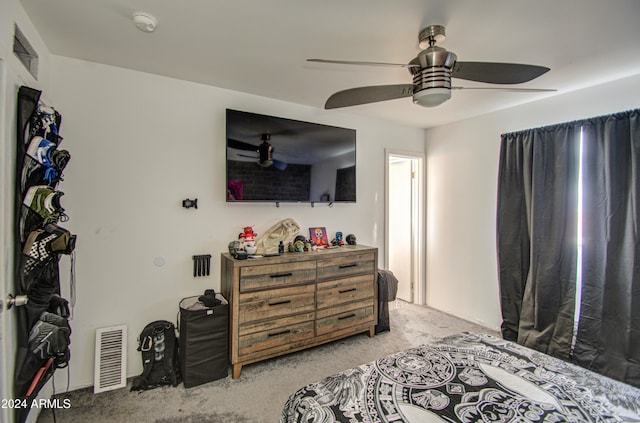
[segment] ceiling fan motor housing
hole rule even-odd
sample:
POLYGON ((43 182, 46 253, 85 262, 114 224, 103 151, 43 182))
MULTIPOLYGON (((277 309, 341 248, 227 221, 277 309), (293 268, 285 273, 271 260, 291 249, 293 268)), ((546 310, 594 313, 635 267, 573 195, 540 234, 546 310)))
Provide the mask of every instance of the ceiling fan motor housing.
POLYGON ((431 46, 423 51, 414 59, 409 64, 419 66, 410 66, 409 70, 413 76, 413 102, 423 106, 430 107, 439 105, 451 97, 451 75, 453 67, 457 59, 457 56, 443 48, 435 46, 431 46))
POLYGON ((273 147, 267 141, 271 137, 265 137, 263 133, 263 142, 259 145, 258 150, 259 155, 258 160, 258 165, 262 167, 270 167, 273 163, 272 155, 273 151, 273 147))

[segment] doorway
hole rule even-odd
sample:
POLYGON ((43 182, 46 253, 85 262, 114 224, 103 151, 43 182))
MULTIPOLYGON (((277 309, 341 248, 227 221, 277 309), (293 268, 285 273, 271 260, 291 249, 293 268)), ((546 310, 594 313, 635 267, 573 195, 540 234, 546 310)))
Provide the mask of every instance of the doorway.
POLYGON ((386 250, 385 267, 393 273, 398 280, 398 289, 397 298, 412 303, 425 304, 423 237, 424 208, 423 177, 424 156, 420 154, 387 150, 385 154, 386 161, 385 184, 386 201, 385 210, 386 250))

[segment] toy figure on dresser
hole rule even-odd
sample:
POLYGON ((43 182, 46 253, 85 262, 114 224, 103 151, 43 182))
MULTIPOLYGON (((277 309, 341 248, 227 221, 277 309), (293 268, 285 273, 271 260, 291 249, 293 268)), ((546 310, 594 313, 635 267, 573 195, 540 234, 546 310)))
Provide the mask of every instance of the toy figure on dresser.
POLYGON ((242 250, 241 249, 241 245, 240 241, 236 240, 232 241, 228 244, 229 254, 234 257, 237 255, 238 251, 242 250))
POLYGON ((307 241, 304 236, 300 235, 296 235, 293 241, 289 243, 287 248, 289 252, 295 252, 302 253, 300 252, 310 251, 307 247, 308 242, 307 241))
POLYGON ((244 233, 239 234, 239 238, 243 240, 243 248, 246 253, 250 255, 255 254, 257 250, 254 237, 259 234, 253 232, 253 228, 250 226, 244 228, 244 233))
POLYGON ((353 234, 349 234, 348 236, 347 234, 346 240, 347 244, 352 245, 356 245, 356 236, 353 234))
POLYGON ((335 237, 332 241, 331 244, 334 246, 343 246, 345 243, 343 239, 343 233, 339 231, 335 233, 337 234, 336 235, 335 237))

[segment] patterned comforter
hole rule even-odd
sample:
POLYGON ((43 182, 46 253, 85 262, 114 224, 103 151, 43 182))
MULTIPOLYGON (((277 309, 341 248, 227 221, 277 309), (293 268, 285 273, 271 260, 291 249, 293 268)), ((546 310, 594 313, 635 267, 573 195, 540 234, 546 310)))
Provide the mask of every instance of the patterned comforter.
POLYGON ((640 390, 514 343, 484 334, 462 333, 433 344, 416 347, 343 372, 306 386, 291 395, 284 407, 280 423, 369 422, 519 422, 640 422, 640 390))

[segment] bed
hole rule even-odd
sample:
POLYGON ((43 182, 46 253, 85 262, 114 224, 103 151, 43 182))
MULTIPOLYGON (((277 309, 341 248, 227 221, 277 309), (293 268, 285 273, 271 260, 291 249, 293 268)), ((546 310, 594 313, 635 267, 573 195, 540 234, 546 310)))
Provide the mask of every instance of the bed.
POLYGON ((301 388, 290 396, 283 409, 280 423, 369 422, 519 422, 640 422, 640 390, 514 343, 489 335, 473 333, 461 333, 432 344, 415 347, 342 372, 301 388))

